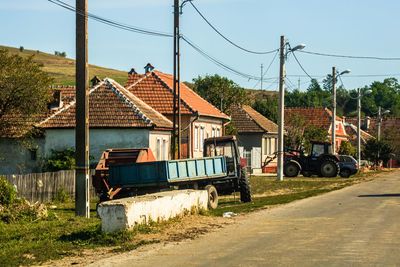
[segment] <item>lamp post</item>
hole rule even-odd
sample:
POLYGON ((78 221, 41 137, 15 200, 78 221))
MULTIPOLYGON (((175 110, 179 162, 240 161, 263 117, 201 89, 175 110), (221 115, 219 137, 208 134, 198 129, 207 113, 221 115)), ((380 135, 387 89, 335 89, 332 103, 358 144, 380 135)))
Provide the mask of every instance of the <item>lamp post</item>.
POLYGON ((331 137, 332 145, 332 151, 334 155, 336 152, 336 141, 335 143, 336 137, 336 81, 337 77, 342 76, 340 75, 346 74, 351 72, 351 70, 347 69, 344 71, 340 73, 337 73, 336 68, 337 67, 332 67, 332 115, 331 137))
POLYGON ((377 140, 380 141, 381 131, 381 127, 382 115, 389 113, 390 113, 390 110, 385 110, 382 114, 381 107, 381 106, 378 107, 377 122, 377 140))
POLYGON ((364 92, 364 95, 361 95, 361 90, 362 89, 358 88, 357 105, 357 162, 358 168, 360 168, 361 154, 361 138, 360 134, 361 122, 361 97, 372 92, 371 90, 368 90, 364 92))
MULTIPOLYGON (((283 181, 283 169, 284 157, 283 159, 284 151, 284 95, 285 91, 284 86, 284 81, 286 73, 285 68, 285 60, 287 55, 286 50, 286 45, 289 45, 285 40, 285 36, 281 36, 280 43, 280 63, 279 96, 279 101, 278 124, 278 155, 277 178, 278 181, 283 181)), ((292 48, 289 47, 289 52, 293 52, 297 50, 303 49, 305 46, 303 43, 292 48)))

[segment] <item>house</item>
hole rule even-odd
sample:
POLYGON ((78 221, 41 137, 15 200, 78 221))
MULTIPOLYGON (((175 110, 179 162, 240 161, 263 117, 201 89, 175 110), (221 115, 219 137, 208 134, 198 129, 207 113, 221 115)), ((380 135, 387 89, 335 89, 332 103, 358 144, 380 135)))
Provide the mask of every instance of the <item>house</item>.
MULTIPOLYGON (((259 113, 249 106, 245 105, 240 106, 236 106, 232 108, 232 122, 237 130, 238 144, 240 150, 241 156, 246 158, 247 163, 253 173, 258 173, 262 172, 263 164, 268 157, 273 155, 277 150, 278 126, 274 123, 259 113)), ((271 173, 276 169, 276 160, 267 165, 272 168, 271 173)))
MULTIPOLYGON (((89 154, 94 157, 94 163, 98 160, 105 149, 114 148, 151 148, 157 160, 165 160, 170 158, 170 137, 173 123, 164 116, 142 101, 119 84, 111 79, 106 78, 90 88, 89 93, 89 154)), ((0 148, 12 151, 22 150, 21 152, 5 158, 0 167, 0 173, 4 174, 36 172, 40 170, 41 159, 49 156, 51 150, 63 150, 68 147, 75 148, 75 116, 76 104, 74 87, 56 87, 58 98, 52 105, 50 113, 35 125, 42 133, 34 139, 38 151, 24 151, 10 138, 1 138, 0 148)))
MULTIPOLYGON (((327 130, 327 134, 331 140, 332 124, 332 113, 329 109, 325 108, 311 108, 295 107, 290 108, 285 108, 285 124, 289 121, 291 116, 298 116, 304 118, 307 124, 311 126, 312 125, 317 127, 321 127, 327 130)), ((343 141, 348 141, 349 136, 346 131, 343 119, 336 115, 335 136, 336 148, 338 152, 340 146, 343 141)))
MULTIPOLYGON (((203 157, 203 141, 205 138, 223 135, 225 124, 230 121, 230 117, 223 113, 196 93, 183 83, 180 83, 181 105, 180 104, 181 116, 181 156, 184 158, 195 157, 203 157)), ((128 74, 128 79, 125 88, 140 99, 172 121, 173 121, 173 100, 174 96, 173 87, 173 76, 156 70, 149 63, 145 68, 145 74, 138 74, 133 68, 128 74)))

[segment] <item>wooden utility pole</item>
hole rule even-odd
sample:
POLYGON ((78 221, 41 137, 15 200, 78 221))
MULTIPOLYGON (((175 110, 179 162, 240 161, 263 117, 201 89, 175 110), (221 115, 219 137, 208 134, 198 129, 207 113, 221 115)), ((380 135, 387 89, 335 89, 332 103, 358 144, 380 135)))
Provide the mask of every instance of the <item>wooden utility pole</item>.
POLYGON ((76 153, 75 158, 76 162, 75 201, 75 215, 90 218, 89 195, 89 110, 88 87, 88 36, 87 32, 88 28, 87 19, 87 0, 76 0, 76 122, 75 135, 76 153))
POLYGON ((283 182, 284 148, 284 100, 285 90, 284 85, 286 72, 285 74, 285 47, 286 45, 285 36, 281 36, 280 53, 280 76, 279 85, 279 102, 278 125, 278 161, 277 172, 278 180, 283 182))
POLYGON ((181 106, 180 83, 180 40, 179 17, 180 13, 179 12, 179 0, 174 0, 174 66, 173 77, 174 81, 173 86, 174 95, 173 112, 173 143, 172 141, 173 147, 173 159, 175 159, 176 149, 176 143, 178 146, 178 159, 182 158, 181 157, 181 111, 180 106, 181 106), (176 125, 179 125, 177 130, 176 125))

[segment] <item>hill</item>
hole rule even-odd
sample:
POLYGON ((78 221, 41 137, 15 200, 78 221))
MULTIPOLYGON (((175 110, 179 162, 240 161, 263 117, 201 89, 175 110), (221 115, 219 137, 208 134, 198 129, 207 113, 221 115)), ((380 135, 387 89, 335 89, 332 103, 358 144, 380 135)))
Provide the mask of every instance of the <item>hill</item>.
MULTIPOLYGON (((43 64, 43 70, 51 75, 54 79, 54 85, 75 85, 75 60, 42 52, 38 50, 31 50, 25 49, 21 52, 18 48, 9 47, 5 46, 0 46, 0 49, 4 49, 8 50, 11 54, 17 54, 23 57, 34 55, 34 61, 38 63, 43 64)), ((123 85, 125 85, 128 76, 127 72, 112 69, 104 68, 99 66, 93 65, 89 65, 89 80, 96 75, 101 78, 109 77, 115 80, 123 85)))
POLYGON ((278 97, 279 96, 279 92, 277 91, 257 90, 251 89, 245 89, 246 91, 246 93, 252 103, 256 99, 262 99, 264 100, 268 98, 278 97))

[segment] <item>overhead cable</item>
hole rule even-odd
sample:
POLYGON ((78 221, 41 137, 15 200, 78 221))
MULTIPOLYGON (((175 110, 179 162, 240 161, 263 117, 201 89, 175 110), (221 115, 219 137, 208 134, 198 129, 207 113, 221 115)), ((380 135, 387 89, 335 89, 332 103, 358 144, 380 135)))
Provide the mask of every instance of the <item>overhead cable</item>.
POLYGON ((182 35, 181 36, 182 40, 183 40, 190 46, 204 57, 211 61, 215 64, 228 71, 244 78, 251 80, 261 80, 261 78, 256 76, 250 75, 239 71, 227 65, 211 56, 204 51, 199 47, 189 40, 186 36, 182 35))
MULTIPOLYGON (((264 77, 267 73, 272 65, 275 59, 278 54, 279 50, 277 51, 276 52, 272 60, 266 70, 262 75, 264 77)), ((258 83, 253 87, 253 89, 257 86, 259 86, 257 85, 261 82, 261 78, 260 81, 256 82, 258 83)))
MULTIPOLYGON (((125 24, 121 23, 108 19, 92 14, 88 12, 87 17, 102 23, 121 29, 137 33, 156 36, 165 37, 173 37, 173 35, 168 33, 157 31, 145 29, 125 24)), ((85 12, 81 10, 77 10, 74 6, 68 4, 60 0, 47 0, 50 2, 54 4, 59 6, 76 13, 82 16, 85 16, 85 12)))
POLYGON ((194 2, 190 1, 189 2, 193 7, 196 11, 211 28, 219 35, 228 42, 234 46, 246 52, 254 54, 268 54, 273 53, 279 50, 280 49, 276 49, 269 51, 255 51, 247 49, 239 45, 232 41, 220 32, 216 27, 212 25, 198 9, 193 3, 194 2))
POLYGON ((299 61, 296 56, 294 52, 292 52, 293 55, 296 61, 305 74, 312 80, 313 78, 308 74, 299 61))
POLYGON ((334 57, 343 58, 362 59, 376 60, 393 61, 399 61, 400 59, 399 57, 385 57, 367 56, 356 56, 346 55, 330 54, 315 52, 300 50, 297 52, 303 53, 321 56, 334 57))

